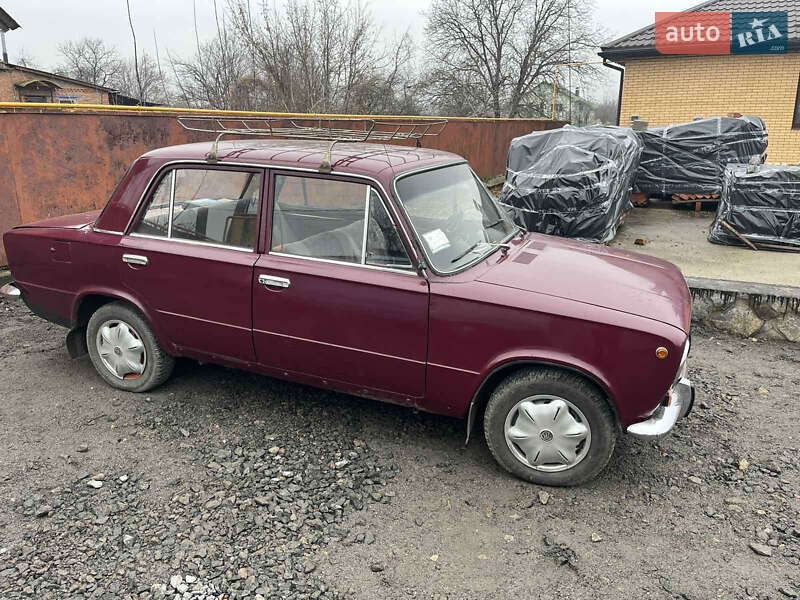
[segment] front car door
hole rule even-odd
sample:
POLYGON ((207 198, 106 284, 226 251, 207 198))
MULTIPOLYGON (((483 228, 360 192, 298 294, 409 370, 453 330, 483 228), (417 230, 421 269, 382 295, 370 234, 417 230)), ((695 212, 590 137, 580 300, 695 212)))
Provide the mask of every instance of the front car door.
POLYGON ((253 329, 257 359, 264 367, 313 378, 324 385, 411 404, 425 394, 425 380, 429 289, 427 280, 413 270, 405 247, 378 189, 362 180, 292 172, 272 172, 270 179, 272 203, 268 252, 260 257, 255 266, 253 292, 253 329))
POLYGON ((150 190, 130 231, 121 244, 124 252, 120 266, 122 282, 150 311, 159 322, 160 330, 177 348, 181 355, 238 363, 251 363, 254 358, 251 330, 252 272, 255 264, 263 170, 192 165, 177 165, 164 169, 150 190))

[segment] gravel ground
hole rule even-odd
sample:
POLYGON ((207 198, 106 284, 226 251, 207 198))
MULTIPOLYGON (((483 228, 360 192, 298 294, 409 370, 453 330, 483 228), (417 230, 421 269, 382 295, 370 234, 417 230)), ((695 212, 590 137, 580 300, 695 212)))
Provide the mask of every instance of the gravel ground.
POLYGON ((672 436, 656 444, 623 438, 608 468, 594 483, 575 489, 545 489, 510 478, 494 464, 479 431, 467 449, 463 448, 463 422, 212 366, 180 361, 172 380, 149 395, 126 394, 105 386, 87 360, 71 361, 62 345, 65 331, 30 315, 23 305, 0 303, 0 598, 413 598, 438 599, 530 597, 535 598, 794 598, 800 589, 800 425, 796 391, 800 382, 800 348, 795 345, 725 337, 696 330, 689 370, 698 387, 697 408, 672 436))

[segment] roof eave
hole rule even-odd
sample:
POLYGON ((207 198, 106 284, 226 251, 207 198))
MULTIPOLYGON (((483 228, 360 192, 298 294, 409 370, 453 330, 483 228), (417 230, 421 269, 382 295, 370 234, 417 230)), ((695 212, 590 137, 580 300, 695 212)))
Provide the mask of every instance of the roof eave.
POLYGON ((605 60, 611 60, 618 63, 624 63, 625 59, 638 58, 643 58, 661 56, 666 56, 661 54, 653 47, 640 47, 636 48, 602 48, 598 55, 605 60))
MULTIPOLYGON (((638 47, 624 47, 620 48, 614 47, 602 47, 598 55, 602 58, 624 64, 625 60, 632 59, 659 57, 673 58, 683 56, 712 56, 705 54, 691 55, 677 54, 673 55, 660 53, 654 46, 642 46, 638 47)), ((787 42, 787 52, 793 52, 800 51, 800 39, 792 39, 787 42)), ((746 54, 737 56, 749 56, 746 54)), ((730 56, 728 55, 719 55, 722 56, 730 56)))
POLYGON ((0 7, 0 31, 7 32, 19 28, 20 26, 16 20, 8 14, 5 10, 0 7))
POLYGON ((8 68, 18 70, 47 78, 58 79, 62 81, 79 85, 82 87, 92 88, 106 92, 110 92, 114 91, 110 88, 89 82, 78 80, 70 77, 48 72, 33 68, 11 63, 5 64, 8 68))

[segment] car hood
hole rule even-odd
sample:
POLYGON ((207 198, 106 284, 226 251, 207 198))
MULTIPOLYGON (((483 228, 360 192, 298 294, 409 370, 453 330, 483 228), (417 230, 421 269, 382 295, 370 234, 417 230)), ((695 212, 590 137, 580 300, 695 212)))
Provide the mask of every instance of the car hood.
POLYGON ((602 246, 531 233, 529 241, 519 250, 498 261, 477 279, 481 282, 573 300, 656 320, 677 327, 688 334, 691 314, 691 300, 687 285, 680 271, 672 263, 637 253, 615 250, 602 246))
POLYGON ((95 222, 100 214, 100 209, 86 212, 56 217, 50 218, 27 224, 21 225, 15 228, 61 228, 78 229, 95 222))

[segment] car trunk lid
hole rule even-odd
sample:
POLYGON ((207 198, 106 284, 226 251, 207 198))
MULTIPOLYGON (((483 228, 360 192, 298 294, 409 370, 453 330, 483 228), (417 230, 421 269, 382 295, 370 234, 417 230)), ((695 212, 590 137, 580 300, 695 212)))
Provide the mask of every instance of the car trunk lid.
POLYGON ((99 210, 94 210, 81 213, 49 218, 34 222, 18 226, 15 228, 58 228, 79 229, 95 222, 101 211, 99 210))

